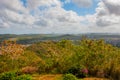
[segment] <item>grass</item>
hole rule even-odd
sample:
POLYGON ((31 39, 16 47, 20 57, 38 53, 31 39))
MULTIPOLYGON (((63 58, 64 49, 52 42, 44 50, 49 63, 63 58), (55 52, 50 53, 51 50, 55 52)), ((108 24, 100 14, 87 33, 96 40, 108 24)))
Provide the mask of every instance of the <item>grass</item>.
POLYGON ((110 79, 100 78, 85 78, 82 80, 108 80, 110 79))
MULTIPOLYGON (((60 74, 47 74, 45 75, 33 75, 33 80, 61 80, 62 79, 62 75, 60 74)), ((86 78, 82 79, 77 79, 80 80, 108 80, 110 79, 98 78, 86 78)))
POLYGON ((33 80, 60 80, 62 75, 60 74, 54 74, 56 75, 49 74, 45 74, 47 75, 35 75, 33 76, 33 80))

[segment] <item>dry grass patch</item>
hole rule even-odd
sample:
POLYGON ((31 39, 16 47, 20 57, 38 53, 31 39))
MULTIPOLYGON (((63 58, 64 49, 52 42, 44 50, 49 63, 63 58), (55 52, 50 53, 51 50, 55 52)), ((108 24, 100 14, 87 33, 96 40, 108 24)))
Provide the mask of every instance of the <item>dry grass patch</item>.
POLYGON ((59 77, 60 79, 62 75, 61 74, 57 74, 53 75, 51 74, 47 74, 49 75, 34 75, 33 78, 35 80, 58 80, 59 77))
POLYGON ((110 79, 100 78, 85 78, 82 80, 108 80, 110 79))
MULTIPOLYGON (((61 80, 62 76, 61 74, 47 74, 45 75, 35 75, 33 76, 33 80, 61 80)), ((77 79, 80 80, 108 80, 110 79, 100 78, 86 78, 82 79, 77 79)))

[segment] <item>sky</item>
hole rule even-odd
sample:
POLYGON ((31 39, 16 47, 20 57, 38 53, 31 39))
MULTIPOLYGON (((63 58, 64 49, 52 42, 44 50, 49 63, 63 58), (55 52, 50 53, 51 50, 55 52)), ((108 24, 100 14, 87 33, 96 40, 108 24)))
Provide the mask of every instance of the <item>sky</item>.
POLYGON ((71 34, 90 33, 120 33, 120 0, 0 0, 0 34, 49 34, 53 33, 62 34, 71 34))

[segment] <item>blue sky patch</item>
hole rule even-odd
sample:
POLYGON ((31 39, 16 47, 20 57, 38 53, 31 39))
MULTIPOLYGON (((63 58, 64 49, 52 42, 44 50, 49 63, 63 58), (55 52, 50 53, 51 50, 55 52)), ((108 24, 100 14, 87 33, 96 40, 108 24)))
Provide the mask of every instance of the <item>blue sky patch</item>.
MULTIPOLYGON (((98 1, 93 1, 93 5, 91 7, 87 8, 83 7, 79 7, 71 1, 70 3, 67 3, 63 5, 63 7, 64 9, 69 11, 70 10, 75 11, 78 15, 83 16, 87 15, 88 14, 94 14, 95 12, 95 10, 97 6, 98 1)), ((65 0, 60 0, 63 1, 65 0)))

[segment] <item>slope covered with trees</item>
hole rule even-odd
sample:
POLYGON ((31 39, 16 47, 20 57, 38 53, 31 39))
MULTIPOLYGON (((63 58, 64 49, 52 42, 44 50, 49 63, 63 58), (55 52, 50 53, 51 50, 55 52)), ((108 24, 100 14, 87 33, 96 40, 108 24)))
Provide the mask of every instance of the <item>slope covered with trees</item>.
POLYGON ((12 71, 17 71, 22 74, 33 74, 37 73, 42 74, 65 74, 69 73, 74 75, 79 78, 88 77, 92 76, 95 77, 104 77, 116 80, 119 80, 120 78, 120 48, 115 47, 111 46, 113 45, 107 44, 102 40, 96 40, 84 39, 80 41, 78 41, 62 40, 57 42, 53 41, 47 41, 35 43, 29 46, 25 46, 18 44, 14 43, 16 42, 6 41, 1 43, 0 52, 1 50, 0 59, 0 72, 1 74, 5 72, 12 71))

